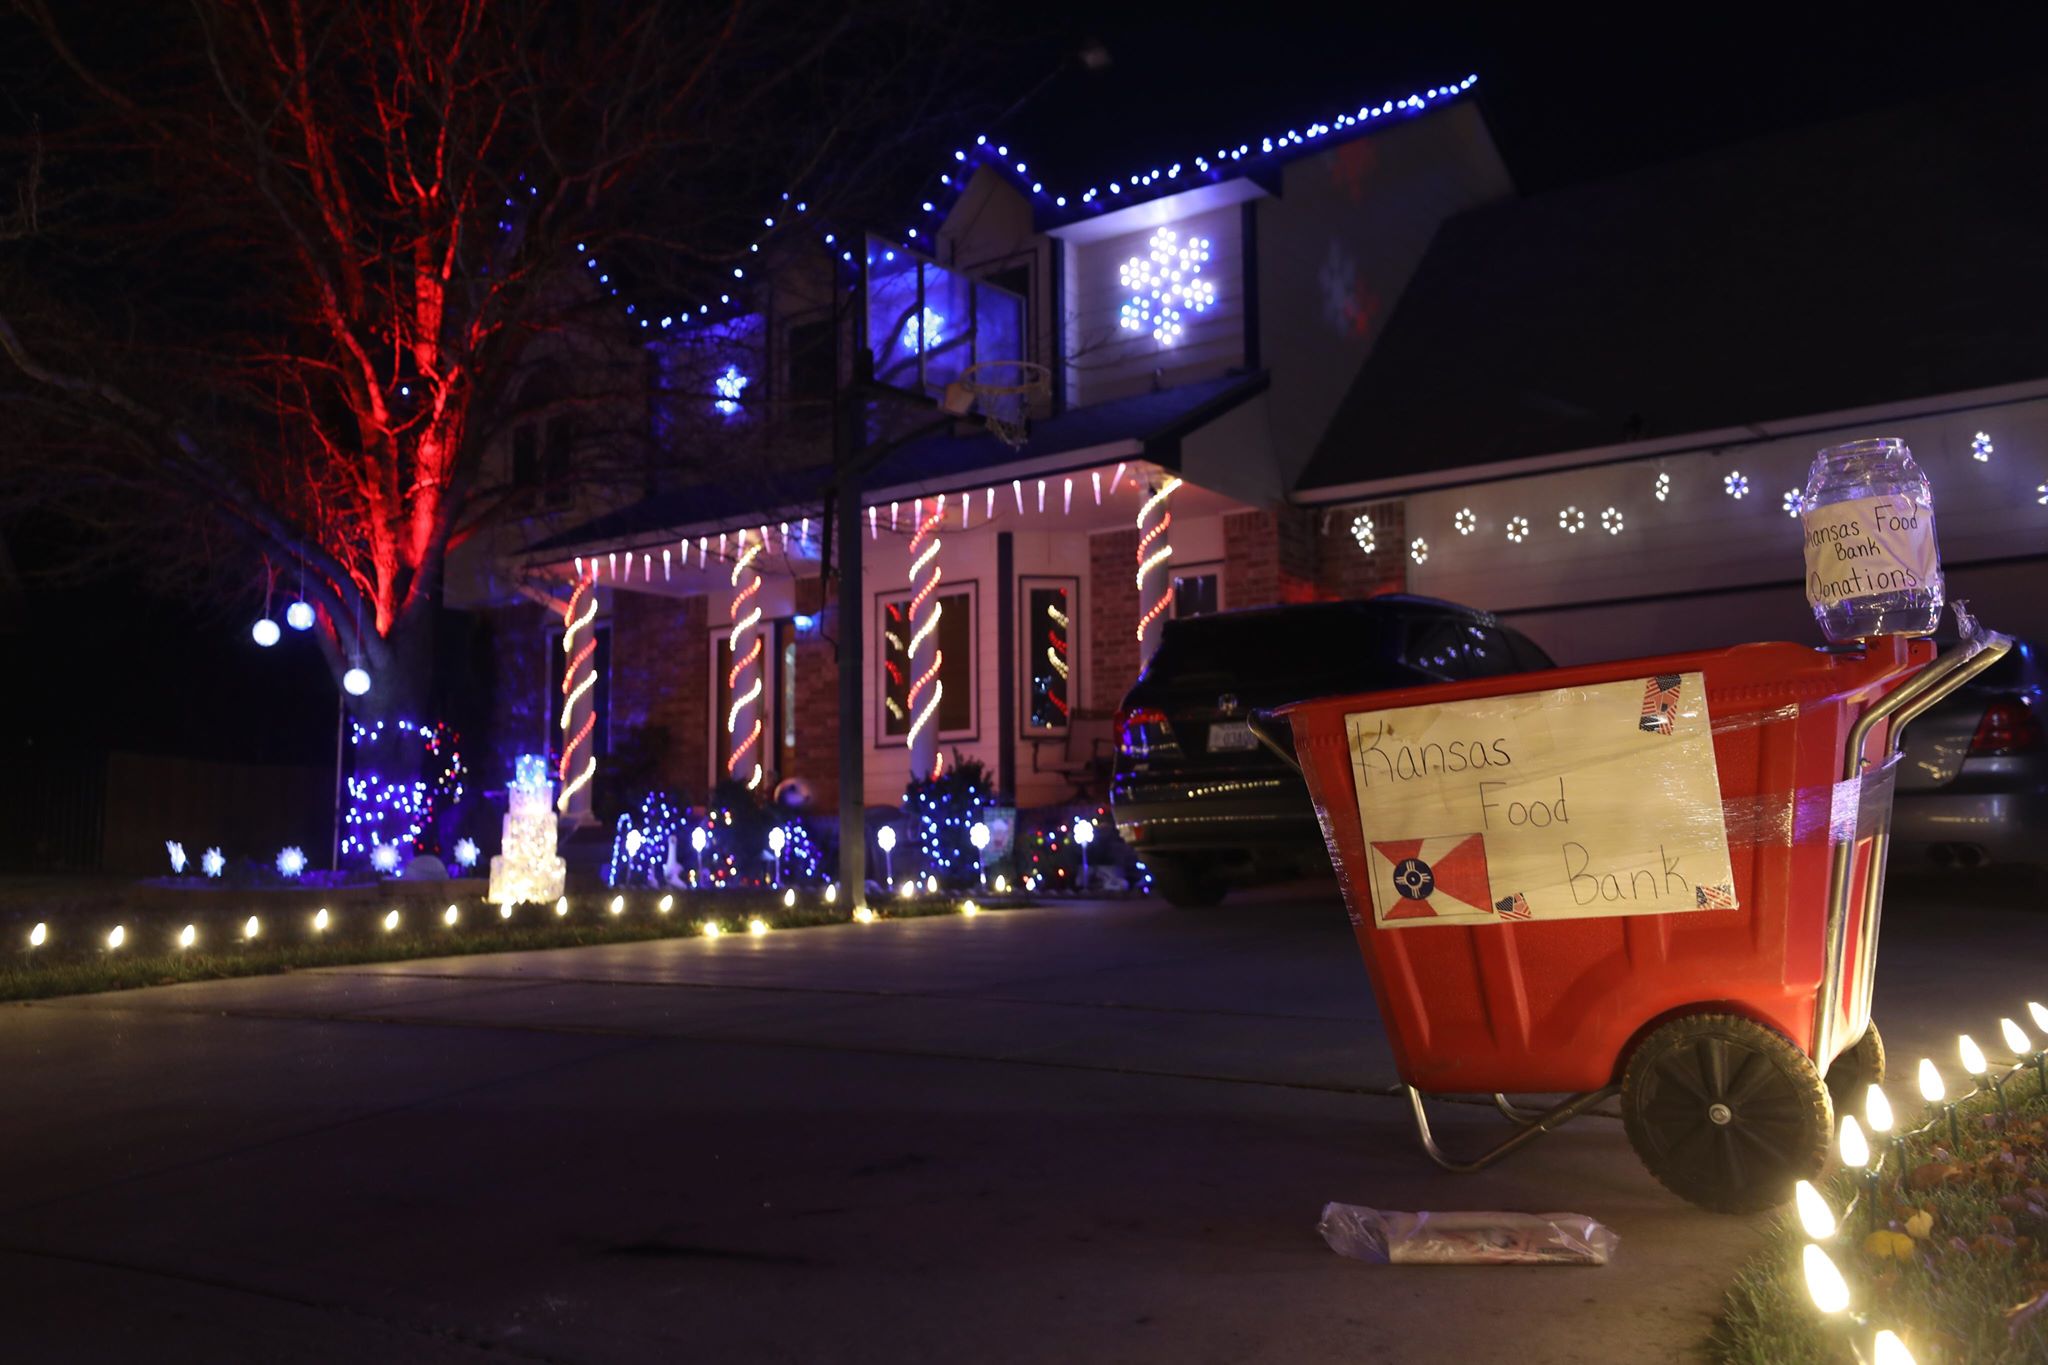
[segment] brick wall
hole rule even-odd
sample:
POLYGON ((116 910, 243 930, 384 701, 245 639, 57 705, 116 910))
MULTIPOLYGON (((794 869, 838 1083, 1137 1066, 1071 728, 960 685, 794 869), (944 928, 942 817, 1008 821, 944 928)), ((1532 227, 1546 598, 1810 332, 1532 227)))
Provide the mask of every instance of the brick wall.
POLYGON ((687 802, 704 799, 709 737, 707 601, 703 595, 679 598, 618 591, 612 599, 611 700, 612 776, 627 783, 612 795, 626 804, 636 803, 646 790, 661 789, 687 802))
POLYGON ((537 605, 522 605, 482 611, 490 629, 491 677, 490 735, 481 750, 482 762, 471 770, 476 789, 501 789, 512 777, 514 759, 525 752, 546 752, 548 662, 547 651, 550 616, 537 605))
POLYGON ((1406 589, 1407 545, 1403 502, 1393 501, 1345 505, 1312 514, 1318 586, 1325 596, 1353 599, 1406 589), (1372 517, 1376 548, 1370 555, 1362 552, 1351 527, 1360 513, 1372 517))
POLYGON ((1321 594, 1316 567, 1317 546, 1312 515, 1299 509, 1276 505, 1267 509, 1227 515, 1224 519, 1225 560, 1224 573, 1226 605, 1234 609, 1314 600, 1321 594))
POLYGON ((836 647, 830 640, 816 636, 799 638, 796 645, 796 711, 795 715, 796 771, 785 776, 801 776, 813 792, 811 812, 829 814, 836 812, 839 794, 837 749, 840 725, 836 647))
POLYGON ((1113 712, 1137 677, 1139 661, 1135 631, 1140 609, 1135 579, 1137 535, 1136 529, 1098 533, 1090 536, 1090 573, 1087 611, 1089 617, 1088 706, 1096 711, 1113 712))

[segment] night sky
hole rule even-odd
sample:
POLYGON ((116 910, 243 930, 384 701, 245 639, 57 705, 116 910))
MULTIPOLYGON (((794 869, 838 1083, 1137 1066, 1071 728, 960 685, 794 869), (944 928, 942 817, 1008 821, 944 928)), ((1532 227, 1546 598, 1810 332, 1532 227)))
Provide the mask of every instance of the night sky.
MULTIPOLYGON (((1423 5, 1360 7, 1352 19, 1250 21, 1273 8, 1142 5, 991 10, 990 30, 1003 36, 1015 88, 982 90, 981 112, 1055 188, 1084 187, 1199 150, 1275 132, 1347 108, 1478 73, 1477 94, 1519 189, 1526 194, 1600 178, 1772 131, 1955 90, 2040 66, 2040 26, 1916 14, 1911 27, 1833 26, 1782 7, 1745 18, 1724 9, 1633 8, 1624 18, 1574 24, 1556 19, 1557 7, 1520 6, 1521 18, 1423 5), (1090 70, 1075 55, 1097 43, 1109 61, 1090 70)), ((258 601, 196 604, 147 595, 138 578, 59 592, 35 585, 46 527, 5 527, 10 550, 29 582, 26 625, 10 652, 39 662, 8 669, 9 712, 33 717, 17 740, 318 764, 331 760, 335 692, 315 649, 301 638, 261 651, 248 638, 258 601)), ((979 128, 944 129, 947 142, 979 128)))

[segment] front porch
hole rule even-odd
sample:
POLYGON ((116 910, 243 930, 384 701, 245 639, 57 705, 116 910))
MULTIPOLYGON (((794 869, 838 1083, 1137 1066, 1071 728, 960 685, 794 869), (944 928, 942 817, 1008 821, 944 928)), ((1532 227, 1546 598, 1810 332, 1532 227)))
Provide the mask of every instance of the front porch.
MULTIPOLYGON (((827 584, 822 503, 755 508, 636 534, 590 536, 551 547, 527 567, 543 579, 594 584, 599 678, 593 691, 599 808, 634 802, 647 789, 702 803, 725 778, 745 781, 758 761, 763 789, 815 813, 835 810, 839 799, 838 745, 842 725, 859 723, 866 752, 863 804, 894 807, 910 778, 906 606, 913 591, 913 531, 932 522, 919 572, 936 578, 940 696, 935 714, 941 752, 982 763, 999 790, 1023 808, 1083 799, 1110 749, 1115 709, 1140 668, 1137 512, 1165 486, 1172 556, 1155 569, 1174 588, 1173 615, 1279 600, 1273 514, 1193 484, 1151 460, 1082 454, 1053 468, 1014 464, 950 484, 929 480, 876 487, 865 497, 863 703, 856 718, 839 713, 840 604, 827 584)), ((544 649, 554 676, 524 680, 545 690, 548 706, 532 708, 547 740, 560 735, 560 648, 544 649)), ((533 627, 559 640, 560 618, 533 627)))

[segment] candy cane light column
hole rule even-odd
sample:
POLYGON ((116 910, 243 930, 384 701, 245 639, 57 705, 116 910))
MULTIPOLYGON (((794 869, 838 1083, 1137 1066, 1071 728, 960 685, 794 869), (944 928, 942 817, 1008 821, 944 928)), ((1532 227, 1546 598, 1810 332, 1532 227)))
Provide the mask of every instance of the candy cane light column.
POLYGON ((765 777, 759 749, 763 729, 758 703, 762 695, 764 642, 758 626, 763 614, 758 599, 762 584, 757 562, 764 549, 765 537, 757 541, 748 530, 739 532, 738 552, 730 577, 732 590, 730 643, 732 660, 726 681, 732 699, 725 722, 729 748, 724 768, 731 779, 744 781, 750 790, 758 788, 765 777))
POLYGON ((1163 620, 1172 610, 1174 595, 1170 566, 1172 552, 1170 529, 1172 519, 1167 500, 1183 481, 1179 477, 1168 475, 1157 483, 1137 514, 1136 580, 1140 611, 1136 631, 1141 666, 1149 660, 1163 633, 1163 620))
POLYGON ((562 739, 558 772, 561 788, 556 804, 558 812, 574 827, 593 822, 590 785, 597 767, 594 751, 596 665, 596 638, 592 625, 599 610, 590 576, 579 576, 562 610, 564 625, 562 646, 566 659, 562 682, 563 701, 559 721, 562 739))
POLYGON ((937 560, 942 543, 938 533, 944 517, 944 500, 935 498, 931 512, 921 520, 910 541, 911 561, 908 578, 914 590, 909 609, 910 637, 908 651, 911 680, 905 703, 911 718, 907 739, 912 779, 937 778, 944 764, 939 744, 939 705, 944 692, 940 674, 943 656, 938 644, 937 631, 943 608, 937 594, 942 574, 937 560))

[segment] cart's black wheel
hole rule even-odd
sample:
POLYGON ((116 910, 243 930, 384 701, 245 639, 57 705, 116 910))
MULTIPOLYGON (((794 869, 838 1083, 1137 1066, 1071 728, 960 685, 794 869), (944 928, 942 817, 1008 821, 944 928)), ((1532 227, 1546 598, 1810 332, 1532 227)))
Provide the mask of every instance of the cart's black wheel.
POLYGON ((1869 1084, 1882 1084, 1886 1073, 1886 1054, 1883 1040, 1875 1023, 1871 1022, 1862 1038, 1853 1046, 1836 1057, 1825 1075, 1835 1113, 1861 1113, 1869 1084))
POLYGON ((1629 1140, 1648 1170, 1671 1191, 1711 1212, 1750 1213, 1777 1206, 1790 1197, 1794 1181, 1819 1174, 1830 1148, 1833 1117, 1828 1091, 1811 1060, 1781 1034, 1738 1016, 1703 1014, 1677 1018, 1653 1031, 1633 1052, 1624 1071, 1620 1105, 1629 1140))

